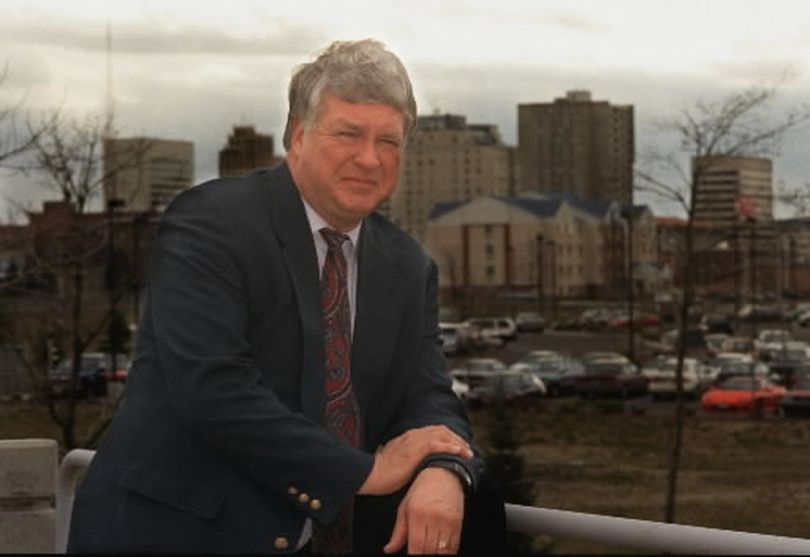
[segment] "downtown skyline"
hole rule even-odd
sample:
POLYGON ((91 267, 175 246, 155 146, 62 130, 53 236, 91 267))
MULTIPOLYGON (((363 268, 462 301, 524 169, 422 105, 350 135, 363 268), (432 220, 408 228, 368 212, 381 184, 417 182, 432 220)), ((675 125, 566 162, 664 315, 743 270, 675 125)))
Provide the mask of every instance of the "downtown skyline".
MULTIPOLYGON (((217 154, 234 124, 254 125, 259 132, 273 134, 279 146, 286 115, 286 88, 293 66, 310 59, 332 40, 373 37, 383 41, 404 60, 414 83, 420 114, 449 113, 465 115, 469 122, 497 125, 506 144, 516 145, 518 103, 550 102, 571 89, 590 89, 594 99, 635 106, 637 161, 651 145, 662 148, 651 124, 701 100, 717 100, 747 86, 776 83, 786 70, 794 76, 783 85, 777 106, 795 106, 810 99, 810 4, 785 0, 766 3, 717 1, 705 6, 699 2, 623 1, 613 3, 541 1, 460 1, 399 3, 348 1, 338 4, 318 1, 293 5, 262 2, 178 2, 167 6, 151 1, 65 3, 53 1, 16 2, 0 2, 5 17, 0 24, 0 60, 7 68, 7 80, 0 89, 0 107, 23 100, 25 110, 38 114, 58 107, 68 115, 104 114, 107 96, 106 28, 109 21, 112 31, 112 75, 116 127, 122 136, 144 135, 195 142, 196 182, 217 176, 217 154)), ((810 131, 806 127, 789 133, 775 162, 774 181, 796 187, 810 183, 810 131)), ((16 177, 0 176, 0 210, 4 202, 1 196, 35 200, 54 195, 16 177)), ((653 201, 657 213, 669 212, 653 201)))

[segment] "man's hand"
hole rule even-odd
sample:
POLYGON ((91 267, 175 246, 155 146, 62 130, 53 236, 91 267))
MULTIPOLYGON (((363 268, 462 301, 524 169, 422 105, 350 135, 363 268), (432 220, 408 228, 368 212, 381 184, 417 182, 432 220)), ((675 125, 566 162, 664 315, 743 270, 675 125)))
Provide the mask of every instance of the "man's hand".
POLYGON ((445 469, 428 467, 420 472, 400 504, 391 538, 383 549, 384 553, 396 553, 407 543, 407 554, 454 554, 458 553, 464 512, 464 493, 461 483, 454 473, 445 469))
POLYGON ((419 464, 429 455, 439 453, 451 454, 467 458, 473 458, 473 452, 466 441, 447 427, 438 425, 409 430, 385 444, 375 455, 374 464, 370 474, 357 493, 361 495, 383 495, 393 493, 406 485, 412 478, 419 464))

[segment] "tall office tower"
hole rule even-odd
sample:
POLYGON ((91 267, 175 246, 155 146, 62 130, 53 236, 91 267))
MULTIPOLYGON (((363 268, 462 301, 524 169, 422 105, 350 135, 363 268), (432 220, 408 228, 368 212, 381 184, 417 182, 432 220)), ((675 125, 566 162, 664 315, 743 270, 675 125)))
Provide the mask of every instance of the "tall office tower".
POLYGON ((425 238, 427 222, 432 209, 437 203, 452 201, 467 201, 477 197, 493 194, 508 195, 513 192, 513 148, 503 144, 496 126, 483 124, 468 124, 465 116, 446 114, 418 117, 416 130, 407 144, 399 187, 390 201, 389 213, 393 220, 421 241, 425 238))
POLYGON ((192 186, 194 178, 194 144, 189 141, 171 140, 142 137, 132 138, 108 138, 104 140, 103 171, 105 176, 103 185, 105 201, 121 200, 123 210, 136 211, 163 210, 180 191, 192 186))
POLYGON ((253 126, 234 126, 233 130, 229 135, 227 143, 219 152, 219 173, 220 177, 231 176, 241 176, 261 168, 270 168, 281 161, 281 157, 276 157, 274 153, 274 140, 272 135, 257 133, 253 126))
POLYGON ((761 223, 773 221, 772 161, 768 158, 715 156, 692 159, 693 169, 699 176, 694 199, 694 217, 697 224, 730 228, 734 223, 751 216, 761 223))
POLYGON ((564 98, 557 98, 551 103, 519 104, 518 109, 518 164, 522 189, 551 193, 569 193, 583 199, 597 199, 632 203, 633 193, 634 131, 634 114, 632 105, 612 105, 605 101, 592 101, 590 91, 569 91, 564 98))

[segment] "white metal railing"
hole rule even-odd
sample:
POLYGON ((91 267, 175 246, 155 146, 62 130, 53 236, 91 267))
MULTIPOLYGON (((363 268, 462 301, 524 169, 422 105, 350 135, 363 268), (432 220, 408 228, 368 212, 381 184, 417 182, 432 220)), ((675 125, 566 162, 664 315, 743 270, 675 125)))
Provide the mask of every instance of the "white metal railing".
POLYGON ((810 540, 666 523, 507 504, 506 509, 508 530, 537 536, 542 535, 587 541, 617 547, 629 547, 651 551, 677 554, 692 555, 810 555, 810 540))
MULTIPOLYGON (((510 504, 506 504, 507 527, 509 531, 523 533, 534 536, 546 535, 592 542, 617 547, 629 547, 651 551, 681 554, 725 555, 810 555, 810 540, 804 539, 664 523, 510 504)), ((96 451, 76 449, 67 453, 60 466, 57 496, 55 553, 65 553, 70 516, 78 476, 88 466, 96 451)))
POLYGON ((71 514, 78 477, 89 465, 96 451, 82 449, 74 449, 67 453, 60 464, 56 497, 56 517, 54 553, 65 553, 66 551, 71 514))

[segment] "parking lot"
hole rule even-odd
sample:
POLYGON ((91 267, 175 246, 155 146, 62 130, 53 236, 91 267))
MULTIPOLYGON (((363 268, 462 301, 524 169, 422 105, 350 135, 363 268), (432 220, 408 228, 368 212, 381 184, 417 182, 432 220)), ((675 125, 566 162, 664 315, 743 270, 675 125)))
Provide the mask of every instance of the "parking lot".
MULTIPOLYGON (((467 359, 475 357, 496 358, 508 366, 514 363, 532 350, 550 350, 575 357, 580 357, 587 352, 596 351, 609 351, 628 354, 629 337, 626 329, 599 331, 563 331, 547 330, 543 332, 520 332, 516 339, 495 347, 488 347, 461 355, 449 357, 448 363, 451 370, 462 366, 467 359)), ((647 395, 617 399, 624 407, 625 413, 634 414, 668 415, 673 412, 674 400, 655 400, 647 395)), ((781 322, 761 322, 757 324, 758 330, 787 328, 796 341, 810 342, 810 328, 803 328, 781 322)), ((636 339, 635 350, 636 362, 642 365, 655 356, 639 333, 636 339)), ((546 398, 541 403, 550 409, 565 404, 570 397, 546 398)), ((686 404, 686 412, 692 414, 700 412, 700 399, 687 399, 686 404)), ((707 358, 707 351, 690 349, 687 354, 703 361, 707 358)), ((751 335, 749 329, 741 333, 751 335)), ((765 416, 771 420, 779 416, 765 416)))

